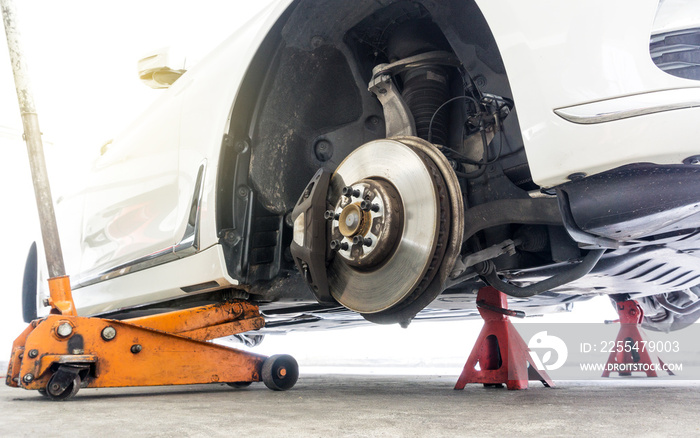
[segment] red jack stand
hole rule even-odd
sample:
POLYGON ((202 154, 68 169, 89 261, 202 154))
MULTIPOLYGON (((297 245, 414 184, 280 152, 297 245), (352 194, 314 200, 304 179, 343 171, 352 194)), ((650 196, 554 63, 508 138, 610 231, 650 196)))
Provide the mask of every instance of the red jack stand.
MULTIPOLYGON (((609 377, 611 372, 616 372, 621 376, 631 376, 632 372, 645 372, 647 377, 658 377, 654 363, 658 361, 661 370, 665 368, 664 362, 653 352, 649 352, 647 347, 648 341, 646 335, 640 327, 643 320, 643 310, 634 299, 617 303, 617 310, 621 326, 604 371, 601 377, 609 377)), ((674 375, 671 371, 667 370, 670 375, 674 375)))
POLYGON ((455 386, 455 390, 462 390, 467 383, 481 383, 485 385, 500 385, 505 383, 509 390, 528 389, 529 380, 539 380, 547 387, 554 387, 553 383, 545 371, 536 370, 532 365, 528 367, 528 363, 534 364, 528 347, 509 320, 508 316, 517 316, 516 311, 508 310, 506 295, 491 287, 484 287, 479 290, 477 296, 477 303, 478 309, 484 321, 484 325, 473 349, 455 386), (478 362, 480 369, 475 369, 478 362))

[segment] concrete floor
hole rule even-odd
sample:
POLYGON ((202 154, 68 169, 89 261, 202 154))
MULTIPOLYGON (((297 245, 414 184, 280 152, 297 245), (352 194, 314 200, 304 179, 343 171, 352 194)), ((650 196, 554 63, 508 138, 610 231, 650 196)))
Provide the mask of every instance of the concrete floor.
POLYGON ((269 437, 388 436, 395 437, 490 436, 691 436, 700 434, 700 385, 696 382, 675 382, 638 379, 582 382, 557 382, 557 388, 549 389, 534 381, 527 391, 508 391, 504 389, 486 389, 479 385, 468 385, 464 391, 453 391, 456 376, 408 376, 302 375, 295 388, 286 392, 272 392, 259 383, 245 389, 233 389, 223 385, 202 385, 183 387, 100 389, 82 389, 75 398, 67 402, 51 402, 35 392, 0 386, 0 436, 130 436, 254 436, 269 437))

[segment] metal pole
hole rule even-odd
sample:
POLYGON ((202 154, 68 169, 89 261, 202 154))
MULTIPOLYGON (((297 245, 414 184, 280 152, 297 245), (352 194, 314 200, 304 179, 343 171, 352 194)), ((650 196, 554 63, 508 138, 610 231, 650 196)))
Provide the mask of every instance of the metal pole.
POLYGON ((17 94, 24 130, 24 137, 27 147, 44 246, 50 278, 65 277, 65 269, 46 166, 40 130, 31 89, 27 66, 23 57, 16 17, 16 11, 12 0, 0 0, 9 53, 13 71, 17 94))

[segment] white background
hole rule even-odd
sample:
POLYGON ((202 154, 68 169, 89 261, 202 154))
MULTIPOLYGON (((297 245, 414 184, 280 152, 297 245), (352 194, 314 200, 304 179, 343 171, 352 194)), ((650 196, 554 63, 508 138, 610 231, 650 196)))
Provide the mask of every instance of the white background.
MULTIPOLYGON (((54 198, 80 188, 84 169, 99 152, 100 147, 138 116, 162 92, 147 87, 138 81, 135 62, 149 51, 168 46, 184 51, 190 64, 203 56, 270 1, 222 1, 191 2, 170 0, 105 2, 79 1, 15 0, 43 136, 54 198)), ((302 364, 337 365, 376 361, 386 365, 445 367, 457 375, 481 324, 479 320, 458 322, 414 324, 406 330, 381 326, 316 333, 297 333, 266 340, 259 348, 264 353, 287 352, 295 354, 302 364)), ((3 32, 0 42, 0 139, 2 199, 0 203, 0 223, 3 236, 0 254, 1 295, 0 308, 0 362, 9 356, 12 339, 22 331, 20 292, 24 262, 31 242, 39 239, 38 221, 24 144, 21 140, 22 127, 3 32)), ((606 297, 580 305, 573 320, 600 321, 617 317, 606 297)), ((59 227, 79 219, 79 212, 59 212, 59 227)), ((572 321, 571 314, 546 317, 551 321, 572 321)))

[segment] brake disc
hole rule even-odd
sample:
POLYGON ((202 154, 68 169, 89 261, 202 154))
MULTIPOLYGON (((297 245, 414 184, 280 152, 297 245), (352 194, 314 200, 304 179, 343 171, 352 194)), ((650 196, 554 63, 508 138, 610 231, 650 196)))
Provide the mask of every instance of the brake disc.
POLYGON ((445 170, 438 166, 422 145, 390 139, 371 141, 354 151, 338 166, 331 179, 328 202, 335 207, 326 214, 330 224, 330 246, 336 253, 327 270, 330 293, 343 306, 366 315, 387 313, 405 307, 420 297, 436 276, 448 253, 449 263, 454 263, 455 252, 452 243, 452 184, 447 184, 444 177, 445 170))

